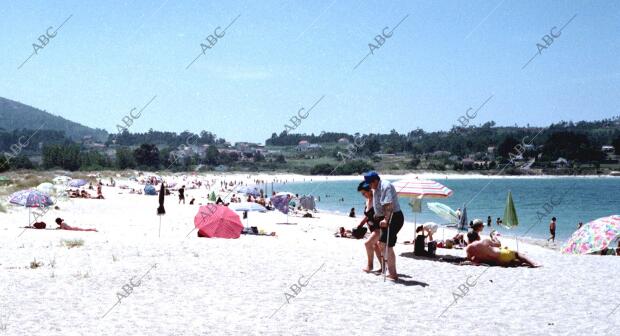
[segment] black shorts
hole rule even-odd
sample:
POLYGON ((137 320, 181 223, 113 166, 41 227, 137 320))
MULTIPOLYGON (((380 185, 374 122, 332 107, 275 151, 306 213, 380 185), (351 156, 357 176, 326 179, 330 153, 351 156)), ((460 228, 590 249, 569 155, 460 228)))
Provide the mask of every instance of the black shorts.
POLYGON ((555 229, 550 229, 550 233, 554 238, 555 236, 555 229))
POLYGON ((369 224, 369 230, 371 233, 380 228, 378 222, 369 222, 370 226, 369 224))
MULTIPOLYGON (((391 247, 395 246, 397 239, 397 234, 401 229, 404 223, 404 216, 401 210, 392 214, 391 220, 389 224, 389 235, 390 235, 389 239, 388 246, 391 247)), ((379 241, 385 244, 388 240, 388 229, 381 228, 381 235, 379 241)))

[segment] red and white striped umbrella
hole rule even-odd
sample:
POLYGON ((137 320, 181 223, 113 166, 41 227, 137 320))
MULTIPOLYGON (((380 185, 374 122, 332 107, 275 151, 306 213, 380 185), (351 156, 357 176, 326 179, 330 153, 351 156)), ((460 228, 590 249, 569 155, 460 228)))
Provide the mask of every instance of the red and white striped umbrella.
POLYGON ((398 195, 410 197, 435 198, 446 198, 452 195, 453 191, 440 183, 431 180, 409 179, 405 179, 394 182, 393 184, 398 195))

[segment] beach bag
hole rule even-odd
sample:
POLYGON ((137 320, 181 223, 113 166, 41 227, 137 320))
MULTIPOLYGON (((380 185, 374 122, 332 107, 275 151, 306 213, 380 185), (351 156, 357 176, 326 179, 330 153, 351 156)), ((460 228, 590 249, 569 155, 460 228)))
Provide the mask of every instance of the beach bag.
POLYGON ((46 224, 43 222, 37 222, 33 224, 33 227, 36 229, 44 229, 46 228, 46 224))
POLYGON ((353 229, 352 230, 352 236, 357 239, 361 239, 364 238, 364 237, 367 232, 367 228, 365 227, 357 227, 353 229))
POLYGON ((430 241, 428 244, 427 249, 428 247, 428 255, 433 257, 436 255, 437 243, 436 241, 430 241))

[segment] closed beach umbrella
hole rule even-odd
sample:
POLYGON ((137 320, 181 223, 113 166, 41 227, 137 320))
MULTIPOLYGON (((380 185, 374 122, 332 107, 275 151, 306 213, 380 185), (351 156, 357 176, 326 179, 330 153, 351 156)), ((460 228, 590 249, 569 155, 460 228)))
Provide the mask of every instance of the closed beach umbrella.
POLYGON ((457 227, 458 230, 468 230, 467 211, 466 206, 464 203, 460 220, 459 221, 457 227))
POLYGON ((158 235, 160 238, 161 228, 161 216, 165 215, 166 212, 164 207, 165 195, 165 188, 163 182, 160 187, 158 202, 159 200, 159 206, 157 209, 157 216, 158 214, 160 220, 159 223, 159 230, 158 235))
POLYGON ((507 198, 506 203, 503 220, 502 221, 502 225, 507 228, 509 229, 518 226, 519 222, 512 196, 511 192, 509 191, 507 198))
POLYGON ((159 206, 157 209, 157 214, 160 215, 165 215, 164 201, 165 199, 165 189, 164 184, 161 184, 160 190, 159 193, 159 206))
POLYGON ((217 199, 215 194, 216 193, 212 191, 209 197, 209 200, 213 202, 215 202, 217 199))
MULTIPOLYGON (((510 190, 507 197, 506 204, 504 214, 502 221, 502 225, 508 229, 518 226, 519 223, 515 207, 512 196, 511 192, 510 190)), ((517 252, 518 250, 518 238, 515 233, 515 239, 517 246, 517 252)))
POLYGON ((450 223, 457 223, 457 216, 456 211, 453 210, 453 209, 446 205, 442 203, 436 202, 430 202, 426 205, 429 209, 440 217, 446 220, 450 223))
POLYGON ((195 226, 201 235, 211 238, 239 238, 243 229, 240 217, 232 210, 225 206, 209 204, 210 205, 201 206, 198 212, 195 216, 194 221, 195 226))
POLYGON ((74 179, 70 181, 69 180, 68 185, 71 187, 78 188, 87 184, 87 183, 88 182, 83 179, 74 179))
POLYGON ((597 219, 584 225, 574 233, 561 249, 562 253, 573 254, 586 254, 598 252, 608 247, 615 240, 620 236, 620 215, 613 215, 611 216, 597 219))

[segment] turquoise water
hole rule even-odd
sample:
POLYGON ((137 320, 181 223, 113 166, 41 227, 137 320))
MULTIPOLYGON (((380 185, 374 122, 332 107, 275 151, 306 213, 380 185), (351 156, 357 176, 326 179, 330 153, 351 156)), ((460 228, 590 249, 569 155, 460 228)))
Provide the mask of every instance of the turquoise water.
MULTIPOLYGON (((427 208, 426 202, 442 202, 455 209, 467 204, 468 221, 478 217, 486 223, 486 218, 490 215, 493 220, 492 228, 506 235, 537 239, 549 238, 549 223, 552 217, 557 217, 556 242, 568 239, 581 220, 585 223, 598 218, 620 213, 620 178, 602 177, 572 177, 570 178, 527 178, 475 179, 442 179, 437 181, 452 189, 454 193, 450 198, 437 200, 424 200, 422 213, 417 213, 417 223, 430 221, 441 223, 446 222, 427 208), (495 225, 496 217, 503 217, 507 194, 511 190, 519 219, 519 226, 509 230, 495 225)), ((287 191, 302 194, 311 194, 321 199, 316 205, 320 209, 348 214, 350 209, 354 206, 359 217, 363 210, 364 200, 356 190, 358 181, 348 181, 318 182, 315 178, 313 182, 295 183, 274 186, 276 191, 287 191)), ((409 199, 399 198, 407 222, 414 222, 414 215, 407 203, 409 199)), ((487 234, 491 230, 484 228, 487 234)))

